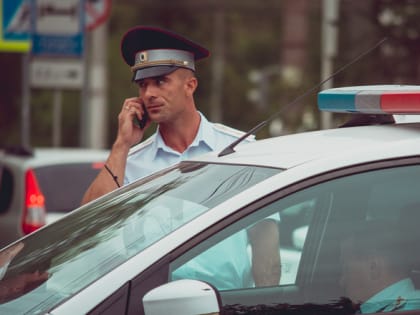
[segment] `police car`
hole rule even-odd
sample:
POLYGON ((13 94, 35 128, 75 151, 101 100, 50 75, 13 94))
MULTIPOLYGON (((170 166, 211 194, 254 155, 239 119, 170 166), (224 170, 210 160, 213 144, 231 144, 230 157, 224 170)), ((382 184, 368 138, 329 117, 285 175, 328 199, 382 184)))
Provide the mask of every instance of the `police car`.
POLYGON ((420 311, 419 296, 420 253, 418 223, 420 219, 420 122, 398 122, 402 116, 420 114, 420 86, 385 85, 381 86, 361 86, 330 89, 318 93, 318 106, 322 110, 355 114, 353 119, 340 128, 301 133, 260 140, 247 144, 235 143, 226 150, 186 161, 114 191, 73 211, 61 219, 19 240, 0 251, 0 314, 7 314, 243 314, 343 314, 387 312, 414 314, 420 311), (343 260, 346 237, 362 236, 358 228, 374 223, 388 227, 380 233, 373 231, 356 244, 357 254, 354 262, 348 254, 343 260), (251 241, 251 235, 261 223, 268 223, 259 233, 260 242, 251 241), (374 256, 373 263, 364 264, 364 256, 374 256), (269 262, 260 271, 253 268, 262 262, 269 262), (263 282, 256 278, 259 272, 267 275, 263 282), (270 265, 271 254, 276 264, 270 265), (387 261, 392 256, 393 264, 387 261))

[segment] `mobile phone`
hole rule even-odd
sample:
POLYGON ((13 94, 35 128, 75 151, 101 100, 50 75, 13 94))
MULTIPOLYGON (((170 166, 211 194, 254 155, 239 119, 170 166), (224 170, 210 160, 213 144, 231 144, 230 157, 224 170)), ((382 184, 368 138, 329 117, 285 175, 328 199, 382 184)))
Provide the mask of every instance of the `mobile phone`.
POLYGON ((133 123, 141 129, 145 129, 144 128, 146 124, 149 119, 149 117, 148 113, 144 104, 142 104, 143 109, 144 113, 143 116, 141 120, 136 116, 134 116, 133 123))

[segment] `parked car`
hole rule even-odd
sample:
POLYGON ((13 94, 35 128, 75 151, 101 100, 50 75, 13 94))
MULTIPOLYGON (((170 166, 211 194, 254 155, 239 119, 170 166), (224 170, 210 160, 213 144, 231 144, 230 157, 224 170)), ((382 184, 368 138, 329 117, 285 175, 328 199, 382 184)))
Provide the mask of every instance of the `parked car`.
MULTIPOLYGON (((403 267, 414 291, 419 292, 420 252, 418 225, 420 218, 420 122, 396 123, 393 114, 420 114, 420 86, 390 86, 350 87, 326 90, 319 93, 318 102, 320 109, 355 114, 355 118, 340 128, 301 133, 260 140, 245 144, 235 143, 228 149, 185 161, 120 188, 73 211, 61 219, 22 238, 0 251, 0 268, 4 275, 0 283, 0 314, 129 314, 205 314, 220 310, 222 314, 353 314, 360 311, 356 306, 369 300, 355 298, 348 294, 343 276, 345 259, 341 259, 343 239, 366 223, 385 223, 399 227, 384 234, 373 233, 358 245, 370 253, 376 253, 378 247, 394 246, 395 267, 403 267), (269 285, 244 284, 245 273, 236 273, 236 264, 250 265, 264 257, 252 256, 251 244, 242 243, 249 231, 267 219, 278 227, 278 246, 273 254, 280 254, 281 276, 277 283, 269 285), (394 235, 396 243, 383 243, 394 235)), ((385 310, 403 315, 405 307, 419 302, 415 294, 394 290, 384 300, 377 294, 372 313, 385 310)), ((354 274, 354 279, 366 278, 386 279, 389 273, 368 274, 381 263, 354 274)), ((367 285, 359 283, 358 290, 363 292, 367 285)), ((267 239, 259 249, 263 249, 273 239, 267 239)))
POLYGON ((109 151, 103 150, 76 148, 41 148, 27 149, 20 147, 14 147, 0 150, 0 247, 4 246, 24 235, 29 233, 48 223, 53 221, 79 206, 84 192, 97 174, 107 157, 109 151))

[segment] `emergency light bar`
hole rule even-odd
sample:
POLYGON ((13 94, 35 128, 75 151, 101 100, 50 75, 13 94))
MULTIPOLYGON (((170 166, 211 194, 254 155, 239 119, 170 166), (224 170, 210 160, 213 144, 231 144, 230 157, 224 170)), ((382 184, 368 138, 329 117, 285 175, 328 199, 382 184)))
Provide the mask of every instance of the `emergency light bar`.
POLYGON ((323 111, 346 113, 389 114, 420 114, 420 86, 410 85, 368 85, 366 86, 358 86, 335 88, 325 90, 318 93, 318 108, 323 111))

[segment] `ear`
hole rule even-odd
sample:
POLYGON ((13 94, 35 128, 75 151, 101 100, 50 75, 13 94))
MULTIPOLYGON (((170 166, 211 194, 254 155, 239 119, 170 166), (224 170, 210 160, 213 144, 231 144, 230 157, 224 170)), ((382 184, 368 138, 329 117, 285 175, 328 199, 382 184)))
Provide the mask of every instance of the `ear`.
POLYGON ((190 96, 192 96, 194 93, 198 85, 198 81, 196 77, 194 76, 188 77, 185 83, 185 87, 186 93, 190 96))

